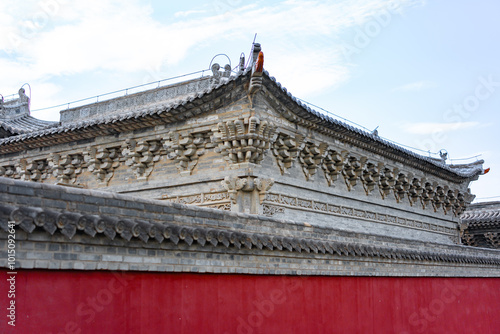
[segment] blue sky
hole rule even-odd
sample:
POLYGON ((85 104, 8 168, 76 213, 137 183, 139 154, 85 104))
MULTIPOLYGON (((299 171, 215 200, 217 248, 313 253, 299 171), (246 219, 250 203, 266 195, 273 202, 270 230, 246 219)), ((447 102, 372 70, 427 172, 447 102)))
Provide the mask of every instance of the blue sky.
MULTIPOLYGON (((234 68, 241 53, 248 55, 255 32, 265 54, 265 68, 296 96, 370 129, 378 127, 379 135, 405 145, 433 152, 445 149, 452 160, 480 155, 491 172, 472 184, 472 189, 479 201, 500 200, 500 178, 499 116, 500 102, 500 46, 498 34, 500 30, 500 1, 431 1, 409 0, 378 1, 372 0, 337 1, 258 1, 228 0, 201 1, 77 0, 49 0, 29 1, 1 0, 0 5, 0 93, 5 96, 15 93, 24 82, 31 85, 32 110, 43 108, 208 68, 213 55, 223 53, 229 56, 234 68)), ((33 116, 49 120, 58 120, 60 107, 32 112, 33 116)), ((217 57, 215 61, 225 64, 225 57, 217 57)), ((457 164, 472 160, 453 160, 457 164)))

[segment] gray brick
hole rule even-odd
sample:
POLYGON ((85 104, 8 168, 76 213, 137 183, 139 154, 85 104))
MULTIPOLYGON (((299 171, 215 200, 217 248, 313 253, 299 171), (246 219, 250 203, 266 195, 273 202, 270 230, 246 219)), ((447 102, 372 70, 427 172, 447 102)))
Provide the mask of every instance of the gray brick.
POLYGON ((45 260, 35 260, 35 268, 46 269, 48 269, 49 263, 49 261, 45 260))
POLYGON ((60 262, 58 261, 50 261, 49 263, 49 267, 47 268, 52 269, 60 269, 60 262))
POLYGON ((42 202, 44 203, 42 205, 47 208, 64 209, 68 208, 67 207, 67 203, 66 202, 62 200, 58 200, 46 199, 44 198, 42 202))
POLYGON ((78 260, 85 261, 100 261, 102 260, 101 255, 93 254, 78 254, 77 256, 78 260))
POLYGON ((102 257, 102 261, 120 262, 122 262, 124 260, 123 256, 119 255, 115 255, 103 254, 102 257))
POLYGON ((92 204, 77 203, 76 208, 78 210, 82 212, 83 213, 94 214, 98 212, 99 212, 99 206, 92 204))
POLYGON ((95 270, 97 267, 97 263, 91 262, 88 262, 84 263, 84 269, 87 270, 95 270))
POLYGON ((75 262, 73 266, 74 269, 82 270, 86 268, 85 267, 83 263, 81 262, 75 262))
POLYGON ((125 207, 131 209, 144 210, 144 204, 139 202, 133 201, 126 201, 125 207))
POLYGON ((28 252, 26 256, 26 259, 45 260, 53 259, 53 255, 52 253, 36 252, 28 252))
POLYGON ((125 263, 120 263, 118 269, 121 270, 129 270, 129 264, 125 263))
POLYGON ((117 215, 122 215, 121 210, 120 208, 104 206, 99 208, 100 213, 110 215, 112 216, 117 215))
POLYGON ((138 263, 143 262, 143 257, 135 256, 124 256, 123 260, 125 261, 123 262, 131 262, 138 263))
POLYGON ((80 194, 62 193, 61 195, 61 199, 62 199, 69 202, 83 202, 85 198, 86 197, 80 194))
POLYGON ((61 195, 64 191, 64 187, 60 190, 42 188, 40 189, 36 189, 35 193, 36 193, 37 196, 45 198, 54 199, 61 199, 61 195))
POLYGON ((35 189, 27 187, 28 186, 19 186, 13 185, 8 187, 8 193, 13 194, 26 195, 35 196, 35 189))
POLYGON ((77 254, 65 253, 55 253, 54 255, 54 259, 61 260, 76 260, 77 258, 77 254))
MULTIPOLYGON (((16 203, 19 204, 24 204, 36 207, 42 206, 42 199, 37 197, 34 197, 17 195, 15 198, 16 203)), ((11 195, 7 195, 7 197, 5 200, 5 201, 10 200, 12 200, 12 196, 11 195)))
POLYGON ((99 206, 106 205, 107 202, 105 198, 90 196, 85 196, 83 202, 86 203, 97 205, 99 206))
POLYGON ((16 264, 19 268, 28 269, 33 269, 34 267, 35 261, 33 260, 22 260, 18 262, 20 263, 16 263, 16 264))
POLYGON ((146 257, 142 260, 144 260, 144 263, 161 263, 161 259, 159 258, 150 257, 146 257))

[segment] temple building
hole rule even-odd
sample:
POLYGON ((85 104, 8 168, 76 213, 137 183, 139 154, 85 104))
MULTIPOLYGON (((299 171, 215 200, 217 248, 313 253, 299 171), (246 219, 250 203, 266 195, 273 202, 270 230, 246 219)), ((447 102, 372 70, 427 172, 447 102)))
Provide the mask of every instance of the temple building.
MULTIPOLYGON (((410 333, 453 331, 490 332, 500 324, 500 253, 498 249, 499 214, 491 216, 489 206, 473 205, 469 185, 484 173, 482 162, 456 166, 418 154, 311 109, 291 94, 264 69, 264 55, 256 43, 248 66, 233 72, 229 66, 212 65, 212 75, 60 111, 60 122, 42 121, 30 116, 29 99, 21 88, 18 98, 0 104, 0 251, 7 253, 7 235, 15 228, 19 292, 18 322, 22 329, 52 332, 138 332, 152 329, 156 332, 217 332, 221 333, 298 332, 377 332, 410 333), (59 316, 47 323, 48 309, 58 309, 59 316), (53 284, 59 298, 48 298, 45 292, 53 284), (27 306, 34 295, 45 301, 27 306), (305 320, 288 328, 297 317, 305 320)), ((10 268, 5 256, 0 259, 1 268, 10 268)))

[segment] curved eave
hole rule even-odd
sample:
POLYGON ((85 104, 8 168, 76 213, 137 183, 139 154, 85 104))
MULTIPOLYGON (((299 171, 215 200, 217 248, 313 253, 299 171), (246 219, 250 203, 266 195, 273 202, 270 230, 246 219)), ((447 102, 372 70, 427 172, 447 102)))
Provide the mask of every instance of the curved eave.
POLYGON ((44 147, 75 141, 89 139, 98 136, 112 135, 123 132, 127 132, 185 120, 190 118, 224 106, 234 98, 238 92, 237 87, 243 87, 240 82, 245 79, 246 72, 241 75, 232 78, 226 82, 201 92, 196 93, 187 98, 156 107, 138 109, 131 112, 103 117, 85 121, 70 123, 56 127, 31 132, 6 138, 0 140, 0 154, 7 154, 35 148, 44 147))
POLYGON ((459 171, 452 168, 446 165, 442 165, 429 158, 422 156, 365 131, 364 131, 316 111, 303 103, 293 95, 273 77, 271 77, 267 71, 264 71, 263 79, 263 84, 269 92, 279 99, 278 100, 298 117, 318 127, 323 127, 330 130, 329 134, 333 131, 335 137, 340 140, 345 142, 349 142, 354 145, 377 154, 413 167, 450 180, 462 182, 475 178, 483 172, 480 166, 474 167, 466 171, 463 169, 459 171))

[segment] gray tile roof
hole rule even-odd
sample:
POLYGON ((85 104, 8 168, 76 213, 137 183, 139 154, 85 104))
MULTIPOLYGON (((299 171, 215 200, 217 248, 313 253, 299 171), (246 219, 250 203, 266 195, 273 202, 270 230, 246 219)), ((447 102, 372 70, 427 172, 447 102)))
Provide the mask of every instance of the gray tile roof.
POLYGON ((471 223, 486 225, 490 225, 487 223, 493 223, 500 224, 500 202, 489 202, 487 203, 482 203, 472 204, 467 211, 464 212, 461 218, 462 222, 471 223))
POLYGON ((57 122, 45 121, 37 119, 29 115, 24 115, 19 117, 11 119, 0 119, 0 126, 5 130, 13 135, 25 134, 34 132, 58 126, 61 123, 57 122))
MULTIPOLYGON (((250 79, 250 67, 245 71, 222 82, 195 93, 185 95, 181 98, 171 100, 166 103, 145 107, 138 107, 134 110, 122 113, 106 115, 86 120, 62 124, 40 121, 28 116, 32 121, 27 122, 27 127, 18 126, 19 135, 0 139, 0 147, 22 142, 31 139, 60 134, 71 131, 83 131, 88 128, 97 127, 101 128, 106 125, 112 124, 115 132, 119 123, 131 120, 150 118, 149 121, 157 119, 163 115, 171 113, 174 121, 190 118, 194 114, 186 111, 193 107, 197 107, 209 100, 219 97, 234 87, 234 83, 239 84, 244 83, 250 79)), ((483 170, 480 161, 470 165, 461 165, 461 168, 454 168, 437 162, 433 159, 420 155, 375 135, 357 128, 312 109, 295 97, 273 77, 266 71, 264 71, 265 84, 271 92, 275 92, 280 95, 282 100, 288 99, 287 104, 295 113, 311 122, 327 127, 347 136, 354 137, 360 142, 365 143, 364 147, 376 146, 383 152, 392 154, 392 157, 405 157, 432 166, 432 169, 440 169, 463 178, 472 178, 482 174, 483 170)))

